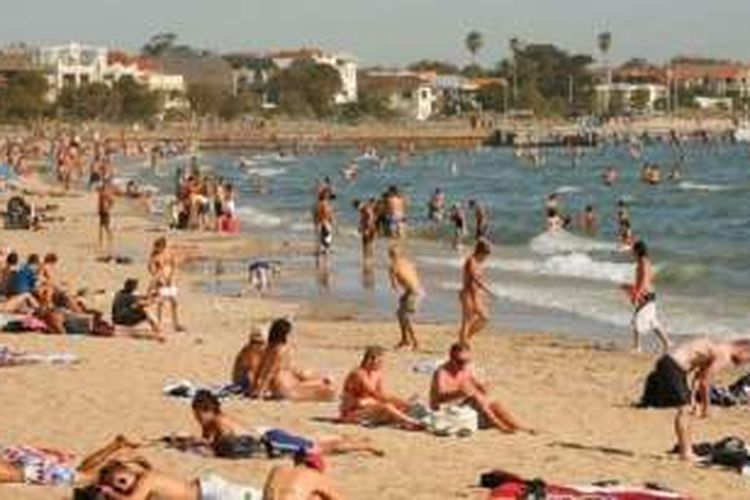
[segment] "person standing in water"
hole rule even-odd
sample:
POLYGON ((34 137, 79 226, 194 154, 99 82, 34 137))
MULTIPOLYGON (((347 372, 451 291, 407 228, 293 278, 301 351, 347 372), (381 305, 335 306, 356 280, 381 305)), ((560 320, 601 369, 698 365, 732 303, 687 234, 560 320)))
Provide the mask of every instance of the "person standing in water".
POLYGON ((333 233, 335 218, 333 207, 330 197, 326 196, 325 194, 321 194, 316 205, 315 217, 318 242, 317 254, 318 258, 327 256, 330 252, 333 240, 333 233))
POLYGON ((462 240, 466 235, 466 216, 460 204, 457 203, 452 206, 450 218, 454 228, 453 243, 453 247, 456 251, 460 248, 462 240))
POLYGON ((389 252, 390 263, 389 276, 392 289, 396 292, 402 291, 399 301, 399 305, 396 313, 401 331, 401 339, 396 348, 410 347, 415 351, 420 349, 411 319, 411 316, 417 312, 419 302, 422 296, 423 292, 416 267, 412 261, 407 258, 399 247, 394 245, 390 247, 389 252))
POLYGON ((473 199, 468 201, 468 208, 473 211, 475 220, 475 238, 477 242, 488 237, 489 230, 489 220, 487 211, 484 206, 475 200, 473 199))
POLYGON ((393 185, 388 188, 384 196, 385 207, 386 227, 387 233, 390 238, 399 239, 405 236, 406 212, 406 201, 404 197, 400 192, 397 186, 393 185))
POLYGON ((463 284, 459 295, 462 312, 462 321, 459 333, 459 342, 468 345, 471 338, 484 328, 489 320, 489 313, 484 298, 484 294, 494 295, 489 286, 484 280, 481 267, 491 252, 489 243, 481 238, 476 244, 473 254, 465 261, 463 268, 463 284))
POLYGON ((440 188, 436 188, 428 204, 428 218, 432 221, 436 223, 442 222, 444 215, 445 200, 445 196, 440 188))
POLYGON ((637 352, 641 352, 641 335, 650 330, 654 332, 662 344, 662 350, 665 354, 670 349, 670 342, 668 337, 659 321, 656 306, 656 295, 654 291, 653 280, 654 275, 652 265, 648 255, 648 250, 644 241, 640 240, 634 243, 632 250, 633 256, 636 262, 635 279, 634 284, 624 284, 622 288, 627 292, 634 307, 634 312, 631 325, 633 333, 633 349, 637 352))
POLYGON ((377 232, 377 220, 376 207, 377 203, 374 198, 370 198, 366 201, 360 202, 357 207, 359 215, 359 231, 361 236, 363 257, 365 259, 371 259, 373 254, 373 245, 377 232))

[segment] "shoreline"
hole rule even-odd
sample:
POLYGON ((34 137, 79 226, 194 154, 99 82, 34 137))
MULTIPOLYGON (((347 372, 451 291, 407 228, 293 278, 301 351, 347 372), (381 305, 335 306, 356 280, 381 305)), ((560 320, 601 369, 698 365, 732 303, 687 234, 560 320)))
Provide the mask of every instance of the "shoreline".
MULTIPOLYGON (((493 325, 477 339, 474 351, 480 375, 492 383, 494 394, 519 417, 543 431, 539 436, 506 436, 487 430, 467 439, 450 439, 383 428, 367 429, 323 423, 318 419, 336 415, 336 404, 300 404, 231 400, 226 411, 253 425, 273 425, 313 435, 346 433, 372 437, 388 453, 384 459, 366 459, 356 455, 331 458, 330 472, 348 499, 417 499, 480 498, 487 493, 472 487, 480 473, 497 467, 529 477, 571 484, 614 478, 636 484, 654 480, 697 498, 746 498, 750 493, 748 480, 735 473, 686 465, 664 454, 672 445, 671 411, 636 410, 628 406, 639 395, 643 379, 655 358, 651 355, 635 355, 552 333, 511 332, 493 325), (606 447, 626 453, 607 453, 606 447)), ((34 366, 3 369, 0 397, 14 408, 4 414, 4 442, 43 445, 85 453, 120 432, 137 438, 196 432, 187 404, 162 397, 161 387, 167 380, 184 378, 210 383, 227 378, 234 355, 245 340, 250 326, 287 314, 294 316, 298 359, 302 366, 326 370, 339 382, 369 344, 378 343, 391 348, 397 337, 396 321, 344 321, 315 318, 303 303, 287 303, 250 297, 235 298, 207 295, 185 271, 181 271, 183 315, 191 334, 169 334, 165 345, 122 338, 109 339, 3 334, 0 343, 13 348, 42 351, 59 350, 77 353, 84 361, 72 367, 34 366)), ((127 276, 145 277, 145 265, 140 254, 159 233, 178 244, 198 245, 211 255, 261 254, 279 248, 245 235, 234 237, 154 232, 154 223, 127 202, 118 202, 115 211, 116 249, 137 254, 131 267, 94 263, 90 244, 95 241, 94 198, 85 192, 80 197, 59 199, 60 213, 67 219, 38 234, 1 230, 8 244, 22 252, 55 250, 61 257, 60 274, 113 293, 127 276)), ((424 324, 425 353, 389 352, 386 359, 387 384, 398 394, 425 396, 430 378, 413 371, 415 363, 442 358, 455 333, 453 323, 424 324)), ((188 477, 212 471, 237 482, 261 487, 268 470, 279 461, 255 460, 234 462, 202 458, 155 447, 143 451, 159 468, 188 477)), ((696 441, 713 440, 732 433, 750 441, 745 409, 716 409, 712 420, 696 422, 696 441)), ((19 486, 0 486, 0 495, 23 499, 62 498, 62 490, 19 486)), ((96 298, 96 306, 108 310, 109 294, 96 298)))

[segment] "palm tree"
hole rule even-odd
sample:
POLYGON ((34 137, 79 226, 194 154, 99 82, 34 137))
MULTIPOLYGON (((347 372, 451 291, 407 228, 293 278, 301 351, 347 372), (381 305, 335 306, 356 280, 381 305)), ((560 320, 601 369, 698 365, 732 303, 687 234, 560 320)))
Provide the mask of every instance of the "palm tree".
POLYGON ((610 31, 599 32, 597 39, 597 45, 603 60, 606 67, 606 75, 607 90, 605 94, 605 99, 604 108, 609 114, 610 108, 610 92, 612 81, 612 74, 610 65, 608 60, 608 56, 612 43, 612 35, 610 31))
POLYGON ((513 105, 515 106, 517 100, 518 88, 518 53, 522 48, 522 43, 518 37, 512 37, 509 41, 509 47, 511 51, 512 59, 512 66, 513 70, 512 79, 512 91, 513 105))
POLYGON ((465 45, 467 49, 470 53, 472 58, 472 63, 476 65, 476 58, 478 53, 482 48, 484 44, 483 35, 479 31, 473 30, 468 33, 465 39, 465 45))

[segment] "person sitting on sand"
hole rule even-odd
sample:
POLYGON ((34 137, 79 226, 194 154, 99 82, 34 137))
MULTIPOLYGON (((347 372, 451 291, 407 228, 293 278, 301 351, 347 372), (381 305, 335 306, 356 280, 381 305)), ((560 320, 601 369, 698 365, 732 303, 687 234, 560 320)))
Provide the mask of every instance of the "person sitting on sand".
POLYGON ((108 498, 119 500, 144 500, 155 498, 166 500, 261 500, 262 496, 259 490, 246 486, 231 483, 215 475, 209 475, 196 479, 190 480, 182 478, 157 470, 147 461, 143 459, 132 461, 121 461, 117 460, 109 462, 101 470, 96 484, 108 498))
POLYGON ((254 381, 260 368, 266 346, 266 343, 261 333, 254 329, 249 336, 248 341, 242 348, 237 355, 233 364, 232 373, 232 383, 242 387, 244 392, 249 395, 251 389, 254 381))
POLYGON ((476 243, 473 254, 465 261, 463 268, 463 286, 459 294, 462 311, 462 322, 459 333, 459 342, 468 343, 472 337, 484 328, 489 320, 489 313, 483 297, 484 293, 495 296, 481 274, 481 266, 490 254, 490 245, 484 240, 480 240, 476 243))
POLYGON ((656 406, 664 408, 677 408, 674 424, 679 455, 684 461, 694 461, 690 423, 690 415, 698 414, 698 401, 701 401, 700 417, 707 418, 709 414, 711 384, 718 373, 725 369, 742 365, 750 362, 750 339, 743 339, 719 343, 703 338, 687 341, 669 353, 663 355, 657 362, 653 371, 648 377, 641 406, 656 406))
POLYGON ((340 420, 345 423, 388 425, 398 426, 411 430, 420 430, 424 428, 423 424, 406 413, 410 403, 385 391, 383 369, 385 352, 381 347, 373 346, 366 349, 359 367, 350 372, 344 382, 340 412, 340 420))
MULTIPOLYGON (((267 431, 275 430, 262 428, 251 429, 232 417, 223 412, 219 399, 209 391, 201 390, 196 393, 192 403, 193 414, 201 429, 201 437, 204 443, 215 451, 225 444, 227 440, 250 438, 259 441, 267 431)), ((322 455, 335 455, 358 452, 366 452, 376 456, 384 456, 384 452, 378 448, 374 447, 370 439, 351 436, 328 436, 317 439, 312 439, 285 431, 281 431, 291 439, 297 442, 310 453, 322 455)))
POLYGON ((15 270, 11 270, 8 276, 8 283, 6 291, 6 295, 9 297, 25 294, 32 294, 36 292, 39 279, 40 258, 37 254, 33 253, 28 256, 26 263, 15 270))
POLYGON ((292 325, 289 320, 281 318, 274 321, 270 327, 267 344, 258 372, 251 394, 254 398, 287 399, 297 401, 329 401, 334 399, 335 391, 331 379, 294 367, 292 359, 292 351, 288 338, 292 330, 292 325))
POLYGON ((342 496, 330 478, 326 476, 320 466, 310 459, 302 452, 294 456, 295 466, 286 465, 273 467, 269 475, 263 493, 263 500, 343 500, 342 496))
POLYGON ((411 319, 411 316, 417 312, 419 302, 424 294, 416 267, 412 261, 407 258, 398 246, 394 245, 389 248, 388 254, 390 259, 389 276, 391 286, 394 292, 402 291, 396 314, 401 332, 401 339, 396 348, 410 347, 415 351, 419 350, 419 346, 411 319))
POLYGON ((479 429, 495 428, 505 433, 514 433, 518 431, 534 433, 530 428, 521 424, 498 402, 490 399, 486 385, 479 381, 475 376, 471 367, 470 347, 466 344, 456 343, 451 346, 449 353, 449 360, 434 373, 430 391, 430 408, 434 411, 438 411, 443 404, 457 404, 470 407, 476 411, 479 417, 479 429))
POLYGON ((165 340, 158 323, 151 313, 146 309, 153 304, 154 298, 136 295, 136 291, 138 286, 138 280, 130 278, 125 281, 121 290, 116 293, 112 305, 111 315, 112 321, 115 326, 121 326, 129 328, 133 328, 138 326, 145 322, 149 325, 151 332, 156 339, 165 340))

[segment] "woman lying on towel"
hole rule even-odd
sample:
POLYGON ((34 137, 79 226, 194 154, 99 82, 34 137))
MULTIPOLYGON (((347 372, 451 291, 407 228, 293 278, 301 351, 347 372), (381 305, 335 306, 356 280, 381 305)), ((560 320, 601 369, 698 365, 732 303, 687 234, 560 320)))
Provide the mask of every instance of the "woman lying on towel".
POLYGON ((293 326, 289 320, 281 318, 274 321, 269 331, 268 342, 261 361, 251 394, 254 398, 279 399, 286 399, 296 401, 332 401, 335 397, 335 390, 331 379, 294 367, 292 360, 292 350, 288 338, 293 326))
POLYGON ((384 350, 380 347, 374 346, 366 349, 359 367, 350 372, 345 381, 344 385, 340 410, 340 418, 342 422, 369 425, 392 425, 402 427, 409 430, 421 430, 425 427, 423 423, 411 417, 408 413, 409 403, 385 391, 383 379, 384 350))
POLYGON ((95 480, 97 475, 106 462, 110 460, 132 456, 137 446, 122 436, 117 436, 113 441, 101 449, 89 455, 76 467, 74 463, 75 459, 73 454, 42 448, 20 445, 0 445, 0 483, 20 483, 30 485, 59 486, 72 486, 82 484, 87 484, 95 480))
POLYGON ((263 446, 269 454, 291 455, 303 451, 310 454, 331 455, 358 452, 364 452, 383 457, 383 451, 373 446, 370 439, 350 436, 332 436, 316 439, 310 439, 277 429, 250 429, 223 412, 218 398, 208 391, 198 391, 192 403, 193 414, 201 428, 203 441, 218 456, 229 458, 248 458, 259 450, 255 449, 263 446))

